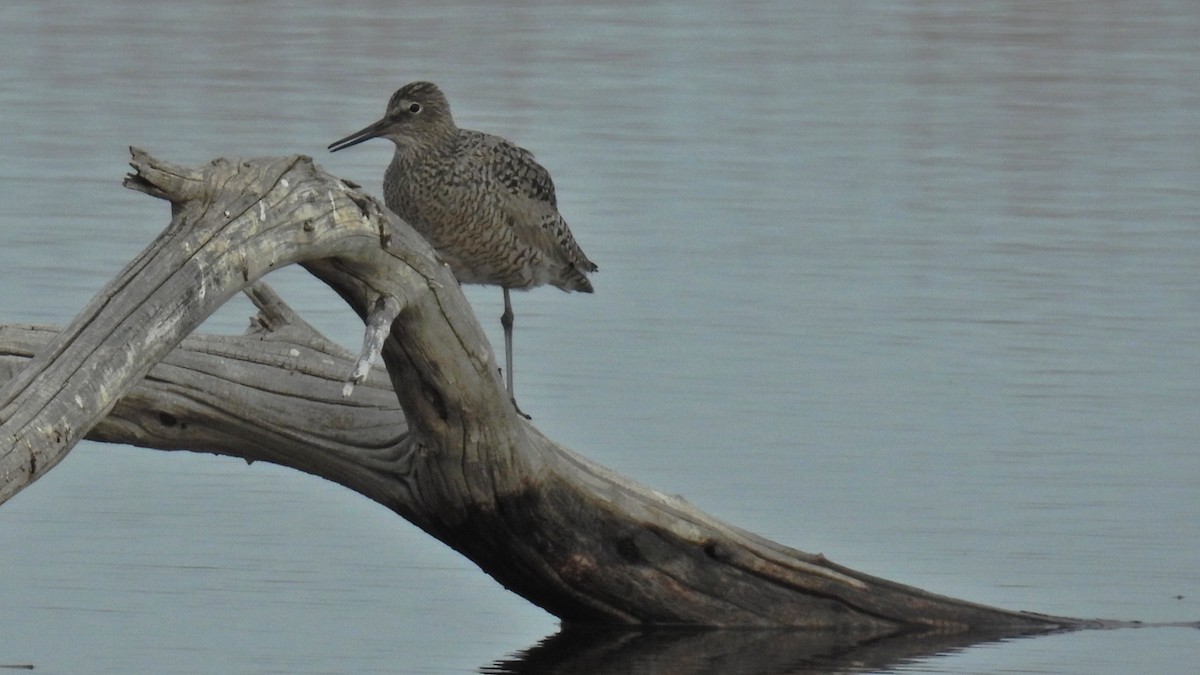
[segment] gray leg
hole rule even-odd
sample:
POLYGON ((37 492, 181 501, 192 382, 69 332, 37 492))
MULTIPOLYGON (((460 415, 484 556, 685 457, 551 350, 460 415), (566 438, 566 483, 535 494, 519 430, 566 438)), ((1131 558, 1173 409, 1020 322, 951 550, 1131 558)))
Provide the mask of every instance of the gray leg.
POLYGON ((505 286, 503 289, 504 309, 501 319, 501 323, 504 330, 505 346, 506 368, 505 372, 507 388, 510 395, 515 401, 515 395, 513 387, 513 349, 512 345, 513 323, 514 315, 512 311, 510 297, 510 290, 505 286))
POLYGON ((504 287, 503 291, 504 301, 504 311, 501 317, 501 322, 504 329, 505 343, 506 370, 505 372, 507 389, 516 412, 527 419, 532 419, 520 409, 516 402, 513 384, 513 351, 512 340, 514 315, 512 311, 509 288, 504 287))

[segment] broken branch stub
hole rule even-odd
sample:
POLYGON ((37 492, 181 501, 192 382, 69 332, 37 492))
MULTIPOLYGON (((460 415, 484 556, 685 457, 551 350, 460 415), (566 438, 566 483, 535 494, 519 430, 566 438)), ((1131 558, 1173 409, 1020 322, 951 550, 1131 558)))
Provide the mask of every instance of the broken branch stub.
POLYGON ((307 157, 294 157, 259 160, 218 160, 202 168, 185 168, 156 159, 132 148, 134 173, 125 179, 126 186, 172 202, 172 223, 155 241, 130 262, 32 362, 0 391, 0 504, 52 468, 145 372, 232 295, 271 270, 310 256, 337 256, 367 246, 378 247, 378 230, 333 178, 313 183, 319 171, 307 157))

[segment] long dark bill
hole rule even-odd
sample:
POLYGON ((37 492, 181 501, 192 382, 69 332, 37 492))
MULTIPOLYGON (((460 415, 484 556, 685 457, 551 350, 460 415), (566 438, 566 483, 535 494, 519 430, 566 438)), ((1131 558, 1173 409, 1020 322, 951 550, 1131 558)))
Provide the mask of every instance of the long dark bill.
POLYGON ((332 153, 361 143, 367 140, 381 136, 386 131, 388 124, 388 120, 382 119, 374 123, 329 145, 328 148, 332 153))

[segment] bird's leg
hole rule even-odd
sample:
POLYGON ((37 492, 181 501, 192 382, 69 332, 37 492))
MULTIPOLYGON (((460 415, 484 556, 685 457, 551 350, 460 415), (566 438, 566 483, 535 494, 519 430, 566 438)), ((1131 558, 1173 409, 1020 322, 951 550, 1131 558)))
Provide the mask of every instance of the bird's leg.
POLYGON ((501 323, 504 331, 506 364, 506 383, 509 394, 515 398, 513 387, 513 356, 512 341, 513 323, 514 315, 511 307, 510 292, 508 288, 504 286, 503 290, 504 310, 500 318, 501 323))
POLYGON ((507 389, 515 409, 521 415, 527 419, 532 419, 520 409, 516 402, 513 381, 513 331, 514 315, 511 307, 510 292, 507 287, 503 287, 504 311, 500 318, 504 332, 505 342, 506 372, 505 372, 507 389))

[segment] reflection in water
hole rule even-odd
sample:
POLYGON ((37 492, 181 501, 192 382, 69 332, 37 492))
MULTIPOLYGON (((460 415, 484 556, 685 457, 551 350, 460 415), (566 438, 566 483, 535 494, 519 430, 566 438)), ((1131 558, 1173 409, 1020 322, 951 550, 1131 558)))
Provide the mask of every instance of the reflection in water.
POLYGON ((652 630, 628 630, 615 628, 569 627, 514 657, 480 669, 488 675, 527 675, 551 673, 591 675, 666 672, 681 675, 721 675, 735 673, 764 673, 862 672, 893 668, 918 659, 950 652, 972 645, 1000 641, 1001 637, 990 633, 907 634, 860 642, 849 634, 803 631, 658 629, 652 630))

